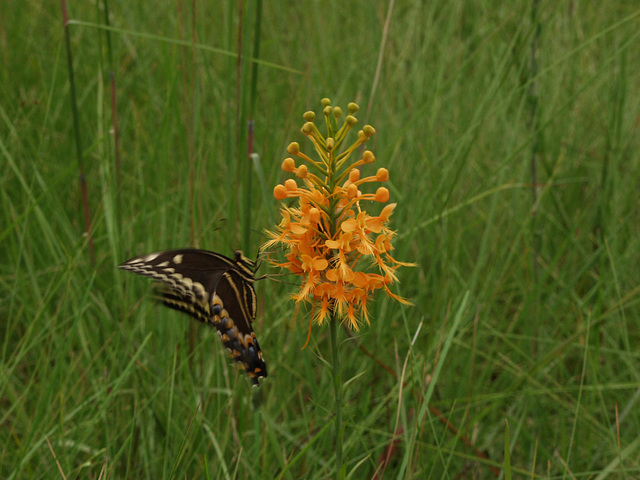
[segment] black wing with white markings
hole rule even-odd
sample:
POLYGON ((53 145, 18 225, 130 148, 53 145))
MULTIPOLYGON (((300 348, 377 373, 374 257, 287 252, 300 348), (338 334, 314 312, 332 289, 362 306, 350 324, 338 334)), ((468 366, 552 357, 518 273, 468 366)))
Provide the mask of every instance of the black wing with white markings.
POLYGON ((119 268, 152 278, 162 283, 160 291, 164 305, 186 313, 202 322, 216 327, 220 337, 234 359, 241 364, 255 385, 259 385, 259 378, 267 377, 267 369, 256 337, 252 325, 257 309, 256 296, 253 284, 255 280, 255 263, 236 250, 233 259, 217 253, 203 250, 182 249, 160 252, 133 258, 121 264, 119 268))

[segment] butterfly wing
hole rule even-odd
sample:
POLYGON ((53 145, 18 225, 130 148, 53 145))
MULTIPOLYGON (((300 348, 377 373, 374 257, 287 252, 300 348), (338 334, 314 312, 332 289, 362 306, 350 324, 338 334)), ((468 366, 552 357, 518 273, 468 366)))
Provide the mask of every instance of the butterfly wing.
POLYGON ((266 364, 263 359, 259 345, 251 324, 256 315, 257 304, 255 291, 252 284, 243 280, 243 276, 233 269, 223 275, 218 284, 213 310, 214 315, 219 319, 218 331, 224 344, 234 359, 242 364, 244 368, 254 383, 258 385, 258 378, 267 376, 266 364))
POLYGON ((119 268, 152 278, 162 283, 160 293, 164 305, 186 313, 202 322, 215 327, 232 357, 244 367, 255 385, 259 385, 259 378, 267 376, 267 370, 252 325, 256 315, 256 296, 253 286, 255 265, 237 250, 235 260, 220 254, 203 250, 172 250, 133 258, 123 263, 119 268))

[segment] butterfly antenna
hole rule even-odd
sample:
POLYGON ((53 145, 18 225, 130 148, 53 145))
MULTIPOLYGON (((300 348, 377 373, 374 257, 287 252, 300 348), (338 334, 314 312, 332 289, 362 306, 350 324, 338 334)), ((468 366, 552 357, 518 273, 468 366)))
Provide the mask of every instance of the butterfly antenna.
POLYGON ((292 272, 288 272, 286 273, 265 274, 255 279, 257 281, 267 279, 273 280, 273 281, 287 285, 295 286, 299 286, 298 284, 284 281, 276 279, 275 277, 288 276, 293 274, 292 272))

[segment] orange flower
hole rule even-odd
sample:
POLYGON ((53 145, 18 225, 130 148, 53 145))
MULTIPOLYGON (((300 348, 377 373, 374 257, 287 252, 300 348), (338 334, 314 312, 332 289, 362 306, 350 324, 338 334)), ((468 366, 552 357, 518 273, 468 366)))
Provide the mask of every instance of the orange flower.
POLYGON ((396 204, 387 204, 390 196, 387 187, 378 187, 374 193, 364 193, 359 189, 369 183, 389 181, 389 171, 380 167, 375 175, 361 178, 359 167, 375 162, 374 154, 367 149, 357 161, 350 160, 351 155, 376 132, 369 124, 358 132, 356 141, 345 149, 341 148, 348 133, 357 122, 354 115, 359 107, 354 103, 348 104, 348 113, 342 125, 337 127, 343 111, 338 107, 332 107, 329 99, 323 99, 322 104, 328 136, 323 136, 313 122, 315 118, 314 112, 306 112, 303 116, 306 122, 300 130, 313 144, 319 160, 314 160, 301 151, 298 143, 292 142, 286 150, 291 155, 282 162, 282 170, 296 176, 274 187, 274 197, 279 200, 298 198, 298 205, 281 209, 282 220, 275 230, 267 233, 271 239, 262 247, 267 249, 278 244, 286 249, 286 262, 280 262, 270 259, 272 263, 302 277, 301 289, 292 297, 297 301, 310 301, 317 310, 314 319, 320 326, 329 315, 337 314, 347 320, 351 328, 357 329, 362 321, 369 323, 367 304, 370 294, 383 288, 389 296, 404 304, 410 303, 392 293, 388 286, 398 281, 394 271, 400 266, 412 265, 395 260, 391 255, 393 232, 386 226, 396 204), (379 215, 370 215, 364 208, 364 202, 375 202, 386 204, 379 215), (293 157, 301 161, 298 165, 293 157))

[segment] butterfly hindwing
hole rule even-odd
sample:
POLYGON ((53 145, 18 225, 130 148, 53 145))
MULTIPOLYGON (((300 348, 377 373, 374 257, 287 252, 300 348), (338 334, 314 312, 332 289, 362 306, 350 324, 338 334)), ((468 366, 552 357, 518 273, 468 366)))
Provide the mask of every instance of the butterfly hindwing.
MULTIPOLYGON (((223 303, 220 313, 221 325, 218 329, 223 342, 237 361, 241 362, 248 373, 253 378, 252 373, 261 373, 266 367, 259 353, 260 349, 257 339, 250 323, 246 319, 255 318, 257 305, 255 291, 252 284, 241 280, 242 276, 233 270, 224 274, 218 285, 216 301, 226 298, 237 299, 237 301, 223 303)), ((214 313, 218 310, 214 307, 214 313)))
POLYGON ((159 291, 163 304, 169 307, 186 313, 202 322, 216 327, 221 338, 233 358, 243 366, 256 386, 259 382, 259 378, 267 376, 267 370, 252 325, 256 315, 256 295, 253 287, 255 264, 236 250, 234 260, 220 254, 203 250, 190 250, 186 249, 161 252, 133 258, 123 263, 119 268, 152 278, 162 283, 159 291))

